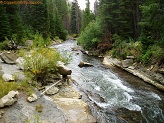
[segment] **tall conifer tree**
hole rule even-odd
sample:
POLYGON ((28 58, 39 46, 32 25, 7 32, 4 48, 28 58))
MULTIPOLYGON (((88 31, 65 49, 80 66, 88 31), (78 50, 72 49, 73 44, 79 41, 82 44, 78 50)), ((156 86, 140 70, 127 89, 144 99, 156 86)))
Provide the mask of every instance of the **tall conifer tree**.
POLYGON ((9 26, 9 21, 6 11, 6 7, 5 9, 4 5, 0 4, 0 12, 1 10, 0 17, 0 41, 3 41, 5 38, 6 37, 10 36, 11 32, 10 25, 9 26))

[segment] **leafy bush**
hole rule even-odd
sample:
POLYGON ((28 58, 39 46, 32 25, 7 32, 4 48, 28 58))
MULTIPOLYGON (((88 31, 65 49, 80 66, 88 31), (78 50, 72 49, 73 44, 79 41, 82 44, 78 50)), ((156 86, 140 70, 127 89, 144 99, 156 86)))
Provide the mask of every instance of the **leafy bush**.
POLYGON ((141 55, 142 51, 142 43, 140 41, 134 42, 135 41, 131 39, 127 40, 128 41, 122 39, 119 35, 115 34, 114 36, 113 34, 113 40, 115 41, 112 46, 113 46, 112 51, 111 49, 110 54, 114 57, 122 59, 124 59, 127 57, 125 56, 131 55, 137 57, 139 57, 141 55))
POLYGON ((82 31, 78 39, 78 44, 82 45, 84 48, 88 49, 92 48, 96 48, 96 47, 98 43, 98 42, 102 41, 100 39, 102 35, 102 32, 99 20, 97 18, 97 20, 90 22, 86 28, 85 28, 83 32, 82 31))
POLYGON ((113 57, 124 59, 126 58, 128 51, 127 50, 127 46, 126 42, 121 39, 120 36, 115 34, 114 36, 113 34, 113 40, 115 40, 115 41, 112 46, 113 46, 112 51, 111 49, 110 53, 112 56, 113 57))
POLYGON ((58 53, 54 50, 47 48, 39 48, 34 50, 29 53, 29 55, 25 55, 23 56, 25 60, 24 66, 26 73, 26 75, 31 77, 32 79, 33 80, 42 82, 42 84, 45 84, 44 81, 50 74, 51 73, 57 73, 57 69, 56 65, 57 61, 62 61, 62 59, 59 53, 58 53))
POLYGON ((42 34, 41 34, 37 32, 36 33, 33 37, 33 45, 34 49, 36 47, 44 47, 50 44, 50 38, 49 37, 46 39, 43 38, 42 34))
POLYGON ((2 42, 0 42, 0 50, 5 50, 8 45, 9 40, 6 38, 6 40, 2 42))
POLYGON ((153 62, 154 61, 159 62, 164 59, 164 51, 163 53, 164 49, 159 46, 155 45, 152 46, 149 46, 149 47, 146 52, 147 53, 143 53, 140 60, 142 63, 147 64, 151 62, 152 61, 153 62))

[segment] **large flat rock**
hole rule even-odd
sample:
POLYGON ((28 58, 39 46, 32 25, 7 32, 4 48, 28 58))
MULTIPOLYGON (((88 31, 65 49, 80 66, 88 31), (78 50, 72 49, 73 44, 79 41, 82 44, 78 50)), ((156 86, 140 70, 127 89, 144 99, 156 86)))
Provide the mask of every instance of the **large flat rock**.
POLYGON ((59 108, 58 109, 54 102, 47 97, 45 96, 43 96, 36 101, 37 102, 30 103, 26 101, 26 94, 22 93, 21 93, 18 98, 18 101, 13 106, 4 108, 3 110, 1 109, 0 108, 0 112, 3 111, 4 113, 2 117, 0 119, 0 123, 24 123, 28 122, 33 123, 37 122, 46 123, 67 123, 67 117, 62 112, 59 108), (36 109, 37 106, 41 106, 40 105, 42 106, 42 112, 38 112, 36 109))
POLYGON ((81 94, 76 90, 70 86, 65 86, 60 89, 59 93, 52 96, 51 97, 54 101, 57 106, 68 118, 68 122, 71 123, 96 123, 96 120, 92 115, 87 104, 81 99, 81 94))
POLYGON ((68 122, 71 123, 96 123, 96 120, 95 119, 91 114, 89 110, 88 106, 84 101, 80 99, 64 98, 58 98, 54 99, 55 104, 59 107, 68 118, 68 122))

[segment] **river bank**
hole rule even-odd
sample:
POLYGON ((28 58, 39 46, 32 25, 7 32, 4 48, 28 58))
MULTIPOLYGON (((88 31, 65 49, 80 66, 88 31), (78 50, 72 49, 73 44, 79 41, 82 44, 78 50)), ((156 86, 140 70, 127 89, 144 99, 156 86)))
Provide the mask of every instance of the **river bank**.
POLYGON ((105 56, 103 60, 103 64, 108 67, 110 67, 115 66, 120 68, 140 78, 146 82, 154 86, 160 90, 160 91, 164 92, 164 76, 162 74, 154 72, 151 72, 151 70, 152 70, 154 66, 150 66, 149 68, 143 67, 143 66, 136 63, 134 63, 126 67, 124 67, 122 63, 123 63, 122 61, 115 58, 113 58, 110 56, 105 56))
MULTIPOLYGON (((3 123, 13 123, 17 122, 18 123, 27 122, 34 123, 32 122, 53 123, 83 123, 95 123, 96 121, 94 117, 92 115, 87 104, 81 99, 81 95, 77 90, 72 87, 72 83, 71 80, 69 84, 63 80, 60 81, 62 82, 57 85, 57 88, 59 88, 59 91, 53 95, 45 95, 41 93, 47 88, 50 87, 53 83, 49 83, 48 85, 37 88, 34 89, 33 92, 36 96, 36 100, 31 102, 26 101, 28 96, 29 98, 29 93, 27 92, 23 92, 22 90, 18 90, 19 92, 19 96, 18 94, 17 100, 13 105, 0 108, 0 122, 3 123)), ((24 75, 22 70, 20 70, 18 65, 14 64, 7 64, 0 60, 0 65, 2 69, 0 71, 1 75, 6 74, 14 75, 18 74, 20 75, 24 75)), ((53 80, 54 84, 58 80, 54 81, 53 80)), ((56 91, 52 89, 51 91, 56 91)))

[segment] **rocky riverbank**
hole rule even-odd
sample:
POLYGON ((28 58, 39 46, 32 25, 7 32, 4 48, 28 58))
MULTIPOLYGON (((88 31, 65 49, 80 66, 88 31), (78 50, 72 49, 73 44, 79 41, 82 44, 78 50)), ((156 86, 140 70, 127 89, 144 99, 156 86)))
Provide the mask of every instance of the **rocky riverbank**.
MULTIPOLYGON (((34 123, 32 122, 53 123, 96 123, 96 120, 92 115, 87 104, 81 99, 81 94, 71 86, 71 80, 69 84, 64 80, 60 80, 59 84, 54 84, 55 83, 59 81, 59 80, 57 80, 52 83, 46 86, 43 86, 39 88, 34 90, 33 94, 29 95, 30 94, 25 92, 19 91, 19 93, 16 97, 15 100, 12 105, 6 105, 3 108, 3 104, 1 108, 0 109, 0 123, 18 123, 27 122, 34 123), (43 93, 48 87, 52 86, 53 87, 49 89, 44 93, 43 93), (56 86, 55 87, 51 85, 53 84, 56 86)), ((0 60, 1 71, 0 72, 3 76, 5 74, 9 75, 13 75, 15 76, 18 72, 20 77, 19 81, 20 83, 23 78, 24 80, 24 75, 22 70, 15 64, 7 64, 0 60)), ((6 103, 6 97, 2 100, 0 98, 0 103, 6 103)), ((17 79, 13 81, 17 82, 17 79)))
POLYGON ((156 87, 160 90, 164 92, 164 81, 163 68, 158 69, 155 65, 153 66, 154 65, 147 67, 143 66, 142 64, 138 64, 133 62, 133 58, 131 57, 127 58, 129 59, 123 60, 122 61, 115 58, 113 58, 109 56, 105 56, 103 60, 103 64, 108 67, 112 67, 115 66, 120 68, 138 77, 142 79, 146 82, 156 87))

